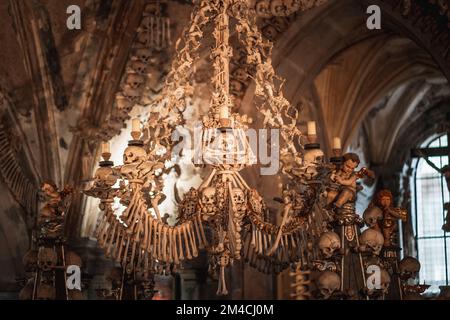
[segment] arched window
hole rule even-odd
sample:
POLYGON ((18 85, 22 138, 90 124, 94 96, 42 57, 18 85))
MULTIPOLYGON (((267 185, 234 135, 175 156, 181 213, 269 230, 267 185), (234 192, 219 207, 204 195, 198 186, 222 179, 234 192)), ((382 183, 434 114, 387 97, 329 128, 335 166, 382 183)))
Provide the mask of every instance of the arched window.
MULTIPOLYGON (((450 273, 450 234, 443 231, 441 226, 444 224, 445 214, 443 204, 449 201, 449 193, 443 175, 441 174, 421 157, 418 158, 414 179, 413 223, 417 244, 418 258, 421 263, 420 281, 428 284, 437 286, 442 285, 449 285, 450 273)), ((448 144, 448 135, 442 135, 435 138, 423 145, 420 154, 426 156, 437 168, 441 168, 448 163, 449 159, 448 144)))

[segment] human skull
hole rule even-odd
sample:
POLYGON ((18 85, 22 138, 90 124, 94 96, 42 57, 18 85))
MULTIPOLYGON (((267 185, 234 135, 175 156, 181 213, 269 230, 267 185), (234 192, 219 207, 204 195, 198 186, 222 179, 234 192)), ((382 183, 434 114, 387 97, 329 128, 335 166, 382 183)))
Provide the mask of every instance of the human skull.
POLYGON ((38 266, 44 271, 48 271, 55 267, 57 263, 57 257, 56 253, 53 249, 53 248, 40 247, 38 253, 38 266))
POLYGON ((324 154, 322 150, 317 148, 313 149, 307 149, 304 154, 304 161, 306 165, 311 164, 322 164, 324 161, 324 154))
POLYGON ((40 284, 37 290, 36 296, 37 300, 53 300, 55 299, 56 291, 54 287, 47 284, 40 284))
POLYGON ((133 88, 129 85, 125 85, 122 92, 123 96, 128 99, 132 101, 135 101, 140 98, 141 94, 141 91, 135 88, 133 88))
POLYGON ((318 149, 307 149, 304 154, 303 159, 303 173, 300 173, 300 175, 307 179, 311 179, 315 178, 318 174, 317 166, 323 164, 324 160, 324 154, 322 150, 318 149))
POLYGON ((32 250, 27 251, 23 257, 22 261, 26 272, 32 272, 37 269, 38 253, 36 250, 30 249, 32 250))
POLYGON ((133 89, 137 89, 145 82, 145 78, 142 75, 134 73, 131 73, 127 75, 126 80, 127 85, 128 85, 133 89))
POLYGON ((385 269, 381 269, 380 282, 381 291, 385 294, 387 294, 390 286, 391 278, 389 274, 385 269))
POLYGON ((361 235, 360 237, 361 251, 365 252, 369 252, 373 254, 374 255, 379 255, 383 246, 384 242, 384 238, 381 232, 378 231, 373 229, 366 229, 361 235))
POLYGON ((94 180, 95 184, 96 185, 100 187, 111 187, 116 183, 117 179, 117 178, 114 174, 112 168, 108 167, 99 167, 96 171, 94 176, 94 180))
POLYGON ((246 200, 245 194, 243 190, 239 188, 233 188, 232 191, 232 197, 235 204, 239 209, 243 204, 245 204, 246 200))
POLYGON ((258 1, 255 6, 255 9, 258 14, 258 16, 265 18, 268 18, 272 16, 271 12, 270 11, 270 7, 269 2, 265 1, 258 1))
POLYGON ((319 291, 320 295, 323 299, 329 299, 335 292, 339 290, 341 281, 340 277, 337 273, 330 271, 326 270, 328 271, 322 271, 317 280, 317 287, 319 291))
POLYGON ((271 13, 275 16, 279 16, 285 14, 286 10, 286 6, 282 0, 274 0, 270 1, 270 9, 271 13))
POLYGON ((147 65, 143 62, 138 60, 131 62, 131 67, 136 73, 141 74, 145 74, 147 70, 147 65))
POLYGON ((420 263, 416 258, 409 256, 407 256, 402 259, 399 264, 399 268, 400 278, 403 280, 413 279, 416 278, 416 277, 419 272, 421 267, 420 263))
POLYGON ((318 246, 323 256, 327 259, 332 257, 335 252, 341 248, 341 244, 340 240, 339 235, 334 232, 330 231, 326 232, 323 232, 318 241, 318 246))
POLYGON ((131 164, 139 161, 143 161, 144 160, 146 156, 146 152, 142 147, 136 146, 128 146, 125 150, 123 156, 123 163, 126 164, 131 164))
POLYGON ((144 62, 148 62, 152 55, 152 50, 148 48, 139 48, 136 50, 135 57, 136 57, 140 60, 144 62))
POLYGON ((206 188, 202 190, 202 192, 201 203, 206 210, 205 214, 206 213, 213 213, 214 211, 215 200, 216 190, 214 187, 206 187, 206 188))
POLYGON ((123 95, 121 94, 117 94, 116 97, 117 108, 120 110, 130 111, 132 109, 133 105, 132 101, 123 95))
POLYGON ((374 206, 370 208, 369 208, 364 211, 363 218, 366 224, 369 228, 372 228, 377 225, 379 221, 383 219, 383 213, 381 209, 378 207, 374 206))

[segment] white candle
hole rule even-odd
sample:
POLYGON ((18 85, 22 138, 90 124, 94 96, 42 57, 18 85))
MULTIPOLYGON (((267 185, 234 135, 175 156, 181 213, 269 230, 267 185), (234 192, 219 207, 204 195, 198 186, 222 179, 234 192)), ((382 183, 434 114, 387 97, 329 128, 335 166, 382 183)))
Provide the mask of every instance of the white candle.
POLYGON ((337 137, 336 136, 333 140, 333 149, 338 149, 340 150, 342 148, 341 143, 341 139, 337 137))
POLYGON ((229 113, 228 106, 224 105, 222 105, 220 109, 219 119, 228 119, 229 117, 229 113))
POLYGON ((308 135, 313 136, 317 134, 316 127, 316 122, 314 121, 309 121, 307 124, 307 133, 308 135))
POLYGON ((101 146, 101 150, 102 154, 109 153, 110 153, 110 146, 109 142, 102 142, 101 146))
POLYGON ((141 131, 140 124, 140 120, 138 118, 134 118, 133 120, 132 118, 132 132, 139 132, 141 131))

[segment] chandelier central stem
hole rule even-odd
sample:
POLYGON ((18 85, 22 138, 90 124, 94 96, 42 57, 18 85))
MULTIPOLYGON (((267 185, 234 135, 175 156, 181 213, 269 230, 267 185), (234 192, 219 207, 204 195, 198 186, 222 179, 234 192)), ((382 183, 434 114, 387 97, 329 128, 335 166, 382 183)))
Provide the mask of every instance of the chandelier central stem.
POLYGON ((228 0, 220 1, 217 17, 215 22, 214 33, 214 37, 216 40, 215 46, 211 54, 212 59, 214 62, 214 77, 213 75, 214 92, 212 102, 212 110, 223 126, 230 126, 230 118, 229 118, 231 103, 229 93, 229 61, 232 54, 232 50, 229 44, 229 16, 227 12, 228 8, 228 0))

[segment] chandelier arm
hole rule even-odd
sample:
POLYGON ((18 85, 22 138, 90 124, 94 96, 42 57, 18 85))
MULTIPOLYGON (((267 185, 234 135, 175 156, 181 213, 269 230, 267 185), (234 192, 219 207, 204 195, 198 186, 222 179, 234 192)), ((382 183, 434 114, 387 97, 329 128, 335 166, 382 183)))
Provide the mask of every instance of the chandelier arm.
POLYGON ((211 51, 210 57, 213 62, 214 72, 211 80, 214 87, 210 109, 210 114, 212 118, 221 119, 228 119, 230 111, 231 103, 229 93, 229 60, 232 55, 232 50, 229 43, 229 17, 228 15, 229 1, 227 0, 217 1, 212 4, 217 13, 213 35, 215 42, 215 46, 211 51))
POLYGON ((288 111, 291 107, 290 103, 285 99, 282 93, 281 88, 284 81, 281 77, 277 76, 273 68, 270 56, 272 49, 272 44, 268 41, 263 40, 262 36, 256 24, 256 20, 255 15, 250 14, 251 10, 244 5, 244 9, 238 12, 235 16, 238 21, 236 29, 240 43, 246 48, 247 56, 247 62, 256 68, 256 75, 254 79, 256 84, 255 95, 263 99, 265 107, 256 108, 259 112, 265 116, 265 124, 270 123, 271 127, 280 129, 284 132, 294 132, 289 135, 282 134, 282 138, 288 146, 292 153, 297 151, 294 145, 294 140, 302 136, 301 132, 296 127, 299 115, 298 112, 294 112, 294 116, 289 116, 288 111), (281 84, 277 87, 275 84, 274 79, 280 80, 281 84), (283 115, 291 122, 287 124, 282 115, 283 115))
POLYGON ((177 47, 177 55, 173 60, 171 68, 166 78, 164 87, 162 92, 152 105, 154 106, 159 106, 164 100, 173 102, 176 97, 177 89, 182 87, 188 83, 188 79, 191 74, 191 67, 194 60, 193 55, 197 52, 200 45, 200 41, 203 37, 203 29, 211 20, 211 14, 214 10, 210 5, 208 0, 202 0, 199 5, 194 6, 194 9, 191 16, 189 27, 184 29, 182 38, 180 37, 177 42, 177 46, 178 47, 183 38, 184 46, 180 51, 177 47))

